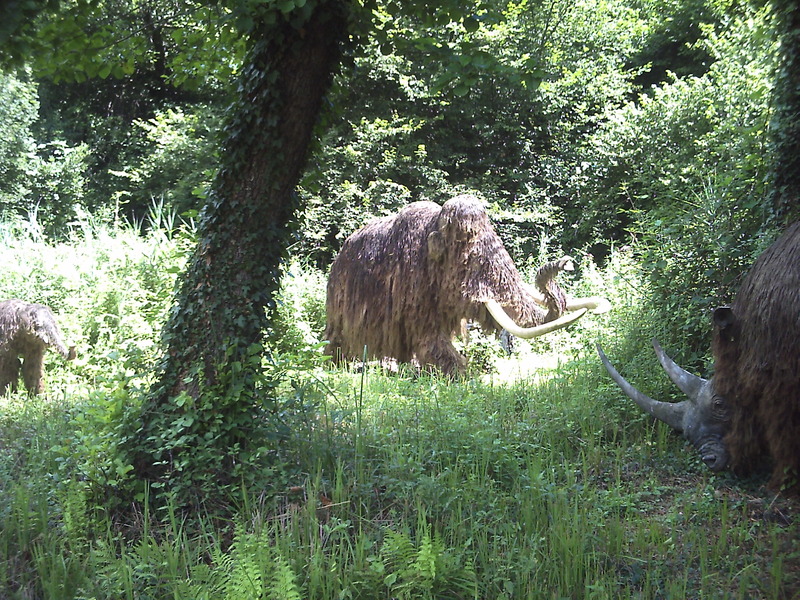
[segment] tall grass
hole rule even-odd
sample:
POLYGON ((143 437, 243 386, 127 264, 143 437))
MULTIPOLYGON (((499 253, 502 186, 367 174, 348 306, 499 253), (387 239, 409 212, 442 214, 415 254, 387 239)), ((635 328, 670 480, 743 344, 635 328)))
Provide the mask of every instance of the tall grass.
POLYGON ((116 436, 158 350, 158 331, 169 307, 171 287, 190 239, 87 222, 78 224, 69 243, 49 244, 19 223, 2 227, 2 256, 11 267, 0 279, 4 295, 51 303, 82 354, 77 364, 48 363, 48 395, 31 400, 18 392, 0 400, 0 597, 9 599, 276 598, 791 598, 800 588, 798 525, 790 520, 797 504, 765 492, 762 479, 745 480, 709 473, 679 437, 628 405, 602 372, 592 346, 599 338, 632 380, 656 397, 671 394, 647 347, 658 327, 643 319, 644 288, 631 257, 617 256, 603 271, 586 264, 582 280, 572 285, 612 298, 615 308, 607 317, 587 317, 569 331, 518 348, 514 357, 493 356, 494 370, 461 382, 404 372, 390 377, 371 365, 361 372, 323 368, 314 340, 320 329, 321 275, 296 265, 284 291, 282 326, 300 341, 294 348, 277 347, 269 367, 283 372, 282 393, 292 426, 285 456, 292 462, 291 485, 275 489, 242 490, 235 518, 221 522, 211 507, 206 514, 183 515, 176 507, 152 514, 146 500, 121 506, 113 488, 127 466, 115 460, 116 436), (306 317, 299 328, 291 322, 300 305, 306 317))

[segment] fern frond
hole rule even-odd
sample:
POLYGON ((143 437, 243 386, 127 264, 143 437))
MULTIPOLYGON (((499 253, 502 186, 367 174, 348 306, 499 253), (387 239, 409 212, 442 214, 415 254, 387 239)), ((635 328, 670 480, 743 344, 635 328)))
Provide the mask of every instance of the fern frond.
POLYGON ((281 556, 277 556, 274 563, 274 569, 267 594, 268 600, 301 600, 301 595, 300 590, 296 582, 296 577, 292 568, 286 559, 281 556))

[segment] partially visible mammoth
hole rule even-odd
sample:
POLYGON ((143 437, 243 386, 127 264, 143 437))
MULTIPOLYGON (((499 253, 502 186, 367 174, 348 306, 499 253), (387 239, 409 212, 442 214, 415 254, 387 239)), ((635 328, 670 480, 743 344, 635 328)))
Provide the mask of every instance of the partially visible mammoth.
POLYGON ((449 199, 443 206, 430 202, 412 202, 396 214, 373 221, 349 237, 332 265, 327 290, 327 352, 337 358, 361 358, 365 346, 370 357, 395 359, 400 362, 417 362, 423 366, 433 366, 450 375, 463 372, 467 361, 452 344, 464 320, 475 320, 486 330, 506 329, 518 337, 532 338, 565 326, 580 317, 589 309, 599 313, 611 307, 603 298, 568 299, 553 279, 559 271, 573 268, 570 257, 544 265, 537 274, 538 293, 525 284, 498 236, 479 200, 470 194, 449 199))
POLYGON ((21 370, 24 383, 30 395, 41 394, 44 390, 44 353, 50 346, 60 353, 65 360, 72 360, 76 357, 75 346, 68 348, 63 341, 61 332, 51 310, 43 305, 29 303, 15 298, 0 302, 0 394, 4 394, 10 385, 13 391, 17 389, 19 375, 21 370))
POLYGON ((707 380, 688 373, 679 367, 654 343, 659 360, 672 380, 690 399, 677 403, 658 402, 636 390, 611 365, 598 345, 600 357, 609 373, 626 394, 643 409, 682 433, 700 451, 703 461, 714 471, 730 466, 737 473, 748 474, 769 454, 773 464, 770 486, 774 489, 787 488, 797 494, 800 490, 800 222, 796 222, 755 261, 730 307, 718 307, 713 314, 714 327, 712 348, 715 362, 715 375, 707 380))

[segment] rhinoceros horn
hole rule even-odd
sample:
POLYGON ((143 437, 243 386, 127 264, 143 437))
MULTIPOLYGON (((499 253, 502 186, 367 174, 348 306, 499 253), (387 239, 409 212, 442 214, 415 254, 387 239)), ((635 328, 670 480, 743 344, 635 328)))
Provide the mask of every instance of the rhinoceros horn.
MULTIPOLYGON (((675 429, 682 432, 684 428, 684 418, 690 405, 690 400, 673 403, 656 401, 638 390, 624 379, 611 364, 598 343, 597 351, 606 369, 612 378, 627 396, 631 398, 641 409, 675 429)), ((690 380, 685 376, 696 377, 685 372, 666 356, 658 343, 654 341, 654 345, 660 361, 670 377, 685 393, 689 394, 690 398, 697 397, 696 382, 690 380), (695 395, 693 396, 683 388, 684 384, 689 389, 694 389, 695 395)))
POLYGON ((698 376, 692 374, 678 366, 664 351, 656 339, 653 339, 652 342, 659 361, 666 372, 675 385, 691 400, 697 401, 702 386, 706 384, 706 380, 698 376))

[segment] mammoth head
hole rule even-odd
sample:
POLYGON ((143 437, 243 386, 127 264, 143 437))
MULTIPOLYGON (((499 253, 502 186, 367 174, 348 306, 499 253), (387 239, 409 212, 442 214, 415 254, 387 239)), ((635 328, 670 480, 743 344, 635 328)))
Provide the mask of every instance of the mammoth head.
MULTIPOLYGON (((482 204, 475 196, 463 195, 451 199, 444 203, 434 223, 434 229, 428 235, 427 241, 429 257, 436 261, 443 261, 448 251, 466 255, 459 258, 464 259, 470 253, 466 248, 481 238, 496 238, 494 230, 487 214, 482 204)), ((455 255, 446 260, 455 260, 455 255)))
POLYGON ((568 299, 554 282, 554 277, 561 271, 574 270, 574 260, 568 256, 543 266, 537 276, 537 286, 542 287, 542 292, 537 291, 524 283, 510 256, 496 232, 482 202, 474 196, 466 194, 452 198, 442 205, 427 234, 427 256, 432 267, 428 272, 439 279, 440 298, 447 298, 452 307, 454 297, 468 307, 460 316, 477 320, 484 324, 507 331, 517 337, 531 339, 564 327, 577 320, 590 310, 599 314, 608 310, 611 306, 604 298, 588 298, 568 299), (559 292, 563 297, 560 303, 549 302, 559 292))
POLYGON ((656 401, 642 393, 626 381, 610 363, 599 344, 597 346, 598 353, 607 371, 625 394, 647 413, 666 423, 674 429, 682 433, 700 453, 703 461, 711 470, 718 471, 724 469, 729 463, 729 453, 723 442, 730 420, 730 408, 727 400, 715 392, 713 379, 703 379, 684 370, 668 357, 656 340, 652 341, 660 363, 670 378, 689 399, 674 403, 656 401))

